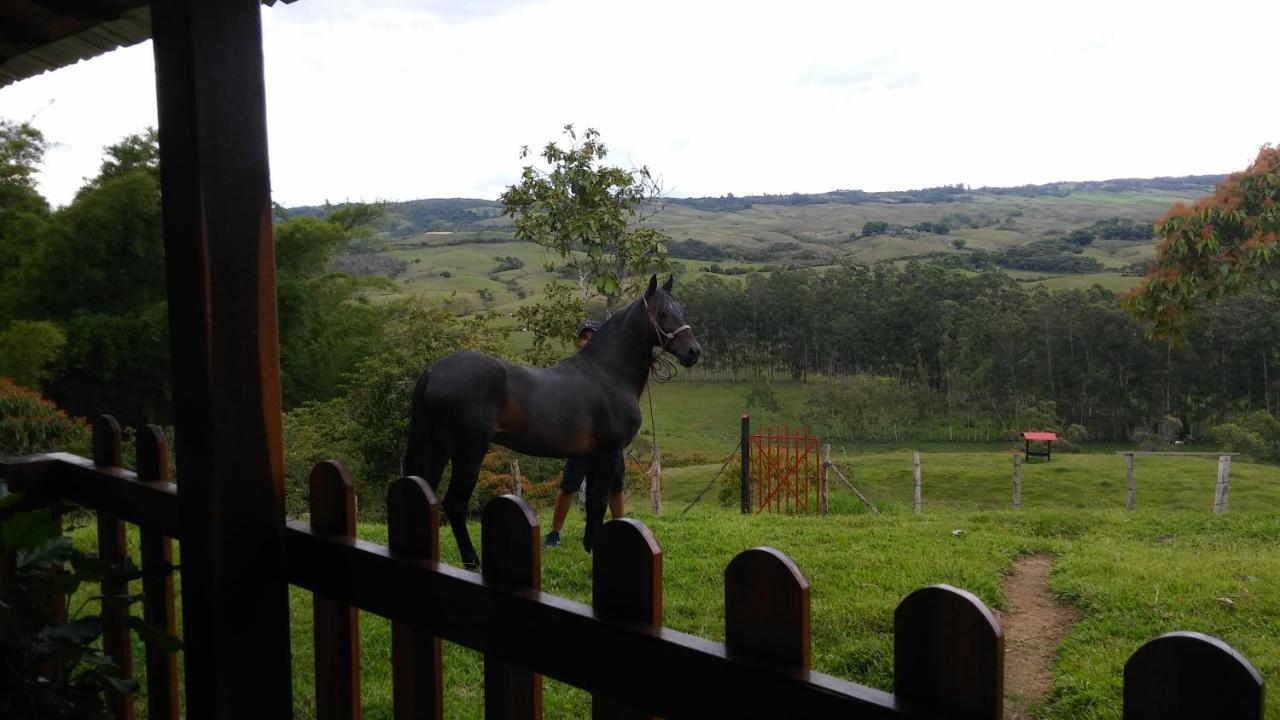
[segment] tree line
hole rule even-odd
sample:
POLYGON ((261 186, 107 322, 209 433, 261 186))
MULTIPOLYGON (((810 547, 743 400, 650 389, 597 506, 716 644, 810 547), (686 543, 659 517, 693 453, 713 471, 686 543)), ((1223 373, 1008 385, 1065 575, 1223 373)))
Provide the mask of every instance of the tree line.
POLYGON ((679 296, 703 346, 705 367, 737 380, 750 381, 867 375, 892 379, 901 386, 926 394, 938 411, 1011 417, 1042 402, 1052 402, 1062 426, 1081 425, 1094 440, 1127 440, 1134 432, 1153 429, 1167 416, 1177 417, 1187 432, 1202 435, 1210 425, 1245 409, 1280 411, 1280 313, 1280 294, 1260 289, 1211 301, 1196 314, 1180 342, 1148 338, 1143 325, 1121 307, 1120 297, 1103 287, 1052 292, 1022 284, 997 270, 972 274, 914 261, 900 268, 893 264, 849 265, 822 270, 781 270, 740 280, 708 276, 684 285, 679 296))

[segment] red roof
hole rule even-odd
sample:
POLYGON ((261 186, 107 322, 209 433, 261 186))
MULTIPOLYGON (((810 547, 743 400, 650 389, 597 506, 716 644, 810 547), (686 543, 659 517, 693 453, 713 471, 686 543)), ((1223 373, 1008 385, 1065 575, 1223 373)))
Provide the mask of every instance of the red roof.
POLYGON ((1055 433, 1051 432, 1023 432, 1022 435, 1024 439, 1031 441, 1055 441, 1058 439, 1055 433))

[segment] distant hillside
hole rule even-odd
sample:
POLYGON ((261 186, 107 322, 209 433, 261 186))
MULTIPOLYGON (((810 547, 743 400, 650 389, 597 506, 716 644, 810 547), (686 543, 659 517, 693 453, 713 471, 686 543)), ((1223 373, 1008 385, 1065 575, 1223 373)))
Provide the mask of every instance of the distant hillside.
MULTIPOLYGON (((652 219, 672 237, 668 248, 684 273, 739 276, 787 267, 821 267, 835 264, 920 261, 972 272, 1000 269, 1021 281, 1056 288, 1087 287, 1095 283, 1120 292, 1133 286, 1156 256, 1152 225, 1176 201, 1192 201, 1211 192, 1224 175, 1144 179, 1126 179, 975 189, 959 185, 890 192, 839 190, 826 193, 663 199, 652 219)), ((397 295, 467 298, 479 309, 508 309, 535 300, 545 283, 559 276, 561 260, 537 245, 514 242, 511 223, 494 200, 451 198, 389 203, 379 231, 390 246, 390 256, 359 265, 372 273, 385 266, 401 288, 397 295)), ((324 207, 289 208, 289 214, 321 215, 324 207)))
MULTIPOLYGON (((1227 175, 1201 175, 1196 176, 1066 182, 1010 187, 985 187, 974 189, 959 185, 886 192, 867 192, 860 190, 836 190, 825 193, 706 197, 690 198, 665 198, 661 201, 666 208, 678 207, 720 213, 739 212, 760 205, 795 207, 814 205, 926 204, 974 203, 986 196, 1037 198, 1044 197, 1066 198, 1077 193, 1119 193, 1166 192, 1181 195, 1208 194, 1227 175)), ((460 198, 406 200, 388 204, 382 231, 390 240, 431 232, 461 232, 502 228, 510 225, 502 216, 499 204, 492 200, 460 198)), ((290 215, 323 215, 324 206, 304 206, 286 209, 290 215)))

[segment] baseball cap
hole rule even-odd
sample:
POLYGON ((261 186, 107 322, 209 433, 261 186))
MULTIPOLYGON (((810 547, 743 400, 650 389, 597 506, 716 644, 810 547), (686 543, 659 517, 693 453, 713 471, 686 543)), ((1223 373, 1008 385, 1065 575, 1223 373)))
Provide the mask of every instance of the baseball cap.
POLYGON ((579 327, 577 332, 577 336, 581 337, 585 332, 590 331, 594 333, 599 331, 600 325, 597 321, 589 319, 582 322, 579 327))

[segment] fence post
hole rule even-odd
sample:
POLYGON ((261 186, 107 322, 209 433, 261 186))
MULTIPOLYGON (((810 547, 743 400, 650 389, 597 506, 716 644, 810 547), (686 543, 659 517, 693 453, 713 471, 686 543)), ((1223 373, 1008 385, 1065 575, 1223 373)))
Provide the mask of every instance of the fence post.
POLYGON ((749 514, 751 510, 750 461, 751 451, 750 416, 744 413, 741 417, 740 449, 741 457, 741 483, 740 488, 741 514, 749 514))
MULTIPOLYGON (((494 499, 487 504, 482 514, 482 574, 487 581, 515 589, 541 590, 540 538, 537 518, 523 501, 509 494, 494 499)), ((484 691, 485 717, 490 719, 503 718, 521 719, 542 717, 542 701, 543 687, 541 675, 486 656, 484 660, 484 691)))
POLYGON ((1231 455, 1220 455, 1218 461, 1218 465, 1217 478, 1213 511, 1216 514, 1221 514, 1226 512, 1228 508, 1228 482, 1231 460, 1231 455))
POLYGON ((1022 478, 1022 470, 1021 455, 1016 449, 1013 453, 1013 490, 1012 505, 1014 510, 1020 510, 1021 504, 1022 478))
POLYGON ((1135 460, 1133 453, 1125 453, 1124 457, 1126 476, 1126 510, 1133 511, 1135 507, 1136 493, 1136 489, 1134 472, 1135 460))
MULTIPOLYGON (((636 621, 655 626, 661 626, 663 613, 662 553, 651 532, 641 523, 628 517, 609 522, 602 526, 599 540, 593 552, 593 606, 600 615, 613 619, 636 621)), ((596 719, 646 720, 654 716, 635 711, 603 697, 593 697, 592 717, 596 719)))
MULTIPOLYGON (((171 637, 177 636, 172 556, 172 540, 156 529, 145 525, 140 527, 140 548, 142 565, 144 598, 143 603, 144 621, 171 637)), ((149 720, 176 720, 180 717, 176 653, 149 641, 146 646, 147 707, 149 720)), ((139 481, 147 483, 167 483, 169 476, 167 439, 162 428, 156 425, 146 425, 137 432, 136 467, 139 481)))
POLYGON ((518 459, 512 459, 510 465, 512 477, 512 494, 519 498, 523 498, 522 478, 518 459))
POLYGON ((1132 655, 1124 667, 1123 720, 1189 720, 1203 718, 1219 720, 1259 720, 1264 714, 1264 691, 1262 677, 1249 661, 1221 640, 1204 634, 1188 632, 1176 632, 1163 635, 1147 643, 1132 655))
POLYGON ((921 487, 922 481, 920 455, 919 451, 913 451, 913 507, 914 513, 919 514, 921 511, 921 487))
POLYGON ((659 449, 656 444, 651 449, 651 465, 649 469, 651 488, 650 486, 651 500, 651 510, 655 516, 660 514, 661 510, 661 476, 660 453, 659 449))
MULTIPOLYGON (((118 666, 117 677, 132 679, 132 649, 128 627, 124 624, 128 609, 116 598, 128 594, 128 583, 108 577, 101 581, 102 595, 111 599, 102 601, 101 621, 103 650, 118 666)), ((101 415, 95 420, 93 428, 93 457, 95 465, 101 468, 117 468, 122 466, 121 431, 118 422, 111 415, 101 415)), ((97 530, 100 558, 105 564, 116 565, 126 560, 127 548, 125 524, 113 515, 102 511, 97 511, 97 530)), ((117 717, 126 720, 133 718, 133 697, 113 690, 106 691, 107 704, 117 717)))
POLYGON ((725 570, 725 645, 730 652, 743 654, 758 660, 806 671, 810 664, 810 586, 797 567, 786 555, 772 548, 758 547, 738 553, 725 570))
MULTIPOLYGON (((316 712, 317 720, 358 720, 360 716, 359 637, 358 612, 355 608, 315 593, 313 597, 316 712)), ((355 498, 353 484, 345 468, 337 461, 323 461, 314 466, 309 477, 311 526, 317 532, 349 538, 355 538, 355 498)))
MULTIPOLYGON (((443 717, 442 646, 439 638, 405 623, 392 620, 392 659, 393 717, 397 720, 414 720, 443 717)), ((424 480, 412 476, 401 478, 392 483, 387 495, 388 547, 394 555, 429 561, 439 561, 439 531, 441 508, 436 496, 424 480)))
POLYGON ((830 443, 825 443, 822 447, 822 457, 820 475, 821 490, 822 494, 821 512, 825 517, 829 512, 829 496, 830 469, 832 464, 830 459, 831 449, 830 443))
POLYGON ((971 593, 945 585, 935 585, 913 592, 899 604, 894 615, 894 684, 896 696, 931 710, 933 716, 999 720, 1003 712, 1004 644, 1003 632, 989 609, 971 593))

